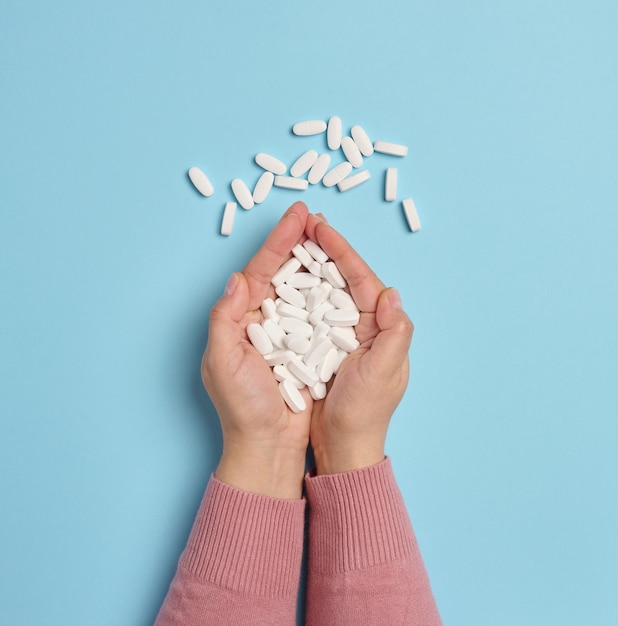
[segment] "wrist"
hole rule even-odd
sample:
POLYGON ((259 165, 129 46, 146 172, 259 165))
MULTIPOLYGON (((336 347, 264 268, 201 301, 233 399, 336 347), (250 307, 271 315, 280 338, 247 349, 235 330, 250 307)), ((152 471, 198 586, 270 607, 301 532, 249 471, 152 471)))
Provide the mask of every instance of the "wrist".
POLYGON ((365 468, 381 463, 385 457, 384 448, 383 444, 369 447, 359 446, 347 448, 342 447, 326 449, 314 449, 313 452, 316 468, 317 475, 336 474, 365 468))
POLYGON ((216 478, 220 481, 242 490, 282 499, 300 499, 302 495, 303 480, 305 468, 305 453, 282 449, 256 449, 252 447, 228 446, 224 445, 223 453, 215 473, 216 478))

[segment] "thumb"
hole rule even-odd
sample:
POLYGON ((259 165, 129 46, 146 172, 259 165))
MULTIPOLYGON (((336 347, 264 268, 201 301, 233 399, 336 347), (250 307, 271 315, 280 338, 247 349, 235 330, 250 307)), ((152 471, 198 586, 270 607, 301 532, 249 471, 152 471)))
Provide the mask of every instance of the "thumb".
POLYGON ((224 293, 215 304, 210 314, 209 336, 208 340, 209 348, 218 354, 220 350, 229 350, 241 341, 242 333, 239 323, 247 312, 249 301, 249 290, 245 276, 239 272, 235 272, 229 277, 224 293))
POLYGON ((389 288, 382 291, 378 299, 376 311, 376 322, 380 331, 374 340, 371 349, 372 354, 377 360, 382 370, 387 374, 393 374, 400 371, 407 357, 412 338, 414 328, 410 319, 403 310, 400 296, 396 289, 389 288))

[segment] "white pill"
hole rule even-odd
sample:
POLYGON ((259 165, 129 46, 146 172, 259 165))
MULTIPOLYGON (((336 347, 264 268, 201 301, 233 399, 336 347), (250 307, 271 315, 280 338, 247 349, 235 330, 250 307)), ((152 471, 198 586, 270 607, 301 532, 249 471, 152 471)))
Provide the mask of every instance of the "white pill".
POLYGON ((281 349, 284 347, 285 343, 284 343, 286 335, 285 331, 281 328, 275 320, 271 319, 265 319, 262 324, 262 326, 271 340, 274 347, 281 349))
POLYGON ((192 183, 195 187, 203 196, 208 197, 214 193, 214 189, 212 183, 203 171, 197 167, 191 167, 188 172, 189 177, 192 183))
POLYGON ((355 326, 360 321, 360 314, 356 311, 345 309, 334 309, 325 313, 324 318, 325 323, 333 327, 344 327, 355 326))
POLYGON ((290 349, 280 349, 264 356, 265 360, 270 367, 274 367, 280 365, 285 365, 291 361, 296 355, 295 352, 290 349))
POLYGON ((370 174, 368 170, 363 170, 351 176, 350 176, 338 183, 338 188, 340 192, 344 192, 357 186, 370 179, 370 174))
POLYGON ((237 206, 237 202, 228 202, 225 204, 221 226, 221 234, 228 236, 232 233, 235 217, 237 206))
POLYGON ((309 322, 314 325, 323 320, 325 313, 336 308, 330 302, 326 301, 321 304, 313 311, 311 313, 309 317, 309 322))
POLYGON ((351 128, 351 134, 353 139, 355 143, 358 147, 360 152, 363 156, 368 157, 372 155, 374 151, 373 145, 366 132, 360 125, 356 125, 351 128))
POLYGON ((253 198, 251 193, 245 182, 239 178, 235 178, 231 183, 232 192, 243 209, 248 210, 252 209, 254 206, 253 198))
POLYGON ((314 260, 301 244, 296 244, 292 249, 292 253, 304 267, 308 269, 309 266, 314 260))
POLYGON ((298 319, 304 321, 308 321, 310 313, 304 308, 297 307, 286 302, 283 301, 277 305, 277 312, 280 317, 288 317, 298 319))
POLYGON ((261 204, 266 199, 272 188, 274 180, 274 174, 269 171, 265 171, 260 177, 255 186, 252 196, 255 204, 261 204))
POLYGON ((338 116, 334 116, 329 119, 327 130, 327 142, 329 150, 337 150, 340 148, 342 136, 342 120, 338 116))
POLYGON ((346 292, 341 289, 334 289, 334 288, 330 291, 329 298, 330 302, 338 309, 347 309, 355 311, 358 311, 356 304, 352 297, 346 292))
POLYGON ((351 163, 354 168, 358 168, 362 166, 363 159, 360 151, 354 140, 350 137, 347 136, 342 138, 341 143, 341 147, 344 154, 347 160, 351 163))
POLYGON ((342 349, 338 349, 340 350, 337 350, 337 355, 334 373, 337 374, 342 364, 348 355, 348 354, 349 353, 342 349))
POLYGON ((306 303, 304 296, 296 289, 286 283, 276 286, 275 291, 279 297, 290 304, 299 308, 304 308, 306 303))
POLYGON ((308 239, 303 245, 307 251, 317 262, 322 264, 328 261, 329 257, 321 247, 310 239, 308 239))
POLYGON ((252 323, 247 326, 246 331, 250 341, 260 354, 265 355, 273 352, 273 345, 271 340, 262 326, 257 323, 252 323))
POLYGON ((420 221, 413 201, 411 198, 407 198, 402 201, 405 216, 410 229, 412 232, 416 232, 420 230, 421 226, 420 221))
POLYGON ((385 200, 390 202, 396 200, 397 192, 398 172, 397 168, 387 168, 386 172, 385 181, 385 200))
POLYGON ((293 164, 290 169, 290 174, 294 177, 302 176, 304 174, 311 168, 316 161, 318 157, 318 152, 312 149, 307 151, 300 156, 293 164))
POLYGON ((347 284, 345 280, 334 262, 327 262, 322 264, 322 270, 324 277, 333 287, 341 289, 345 288, 347 284))
POLYGON ((297 259, 293 257, 283 264, 280 268, 275 274, 271 280, 271 282, 275 288, 286 281, 289 277, 299 269, 301 265, 297 259))
POLYGON ((291 276, 287 279, 286 284, 297 289, 310 289, 315 287, 321 284, 321 278, 307 272, 297 272, 291 276))
POLYGON ((261 306, 261 311, 265 319, 269 319, 274 321, 278 321, 279 316, 276 310, 276 306, 272 298, 267 298, 262 301, 261 306))
POLYGON ((320 380, 325 383, 331 379, 335 371, 338 361, 338 352, 337 348, 332 347, 327 353, 326 355, 318 365, 316 371, 320 380))
POLYGON ((331 187, 338 183, 347 177, 351 172, 353 168, 351 162, 346 161, 339 164, 333 168, 326 174, 322 180, 323 185, 326 187, 331 187))
POLYGON ((324 176, 330 165, 331 160, 331 156, 326 153, 320 155, 311 168, 308 175, 308 182, 311 184, 316 184, 320 182, 324 176))
POLYGON ((382 141, 376 141, 374 144, 374 151, 377 152, 394 156, 406 157, 408 151, 408 147, 404 145, 398 144, 382 141))
POLYGON ((276 365, 273 369, 273 374, 276 381, 281 382, 285 380, 289 380, 293 385, 299 389, 301 389, 306 385, 291 373, 286 365, 276 365))
POLYGON ((299 390, 290 380, 285 380, 279 383, 279 390, 285 402, 294 413, 298 413, 306 409, 306 403, 299 390))
POLYGON ((307 120, 294 124, 292 130, 295 135, 303 136, 314 135, 322 133, 327 130, 327 125, 325 121, 321 120, 307 120))
POLYGON ((313 369, 322 361, 329 351, 329 350, 333 348, 333 342, 327 337, 324 338, 312 345, 308 351, 304 355, 303 359, 307 366, 313 369))
POLYGON ((320 285, 311 289, 309 295, 306 299, 306 308, 309 312, 313 311, 329 297, 329 291, 322 286, 322 282, 320 285))
POLYGON ((274 186, 281 188, 296 190, 306 190, 308 187, 308 181, 304 179, 296 178, 289 176, 275 176, 274 181, 274 186))
POLYGON ((318 277, 323 278, 322 268, 322 264, 316 261, 313 261, 309 266, 308 268, 309 272, 318 277))
POLYGON ((255 157, 255 162, 261 167, 266 170, 271 172, 276 175, 282 175, 287 171, 287 167, 285 163, 273 156, 269 154, 265 153, 258 153, 255 157))
POLYGON ((296 334, 309 339, 313 333, 313 329, 312 325, 299 319, 291 317, 281 317, 279 324, 284 331, 291 334, 296 334))
POLYGON ((329 332, 329 337, 336 346, 348 352, 352 352, 358 348, 360 344, 355 337, 351 337, 348 331, 353 331, 352 327, 333 327, 329 332))
POLYGON ((325 384, 320 381, 313 386, 309 387, 309 391, 311 396, 313 400, 320 400, 324 398, 327 394, 327 389, 325 384))
POLYGON ((322 339, 327 336, 329 331, 331 327, 323 321, 320 321, 314 325, 314 329, 310 341, 313 343, 319 342, 322 339))
POLYGON ((289 362, 287 366, 291 373, 295 375, 300 380, 309 386, 314 386, 319 380, 317 375, 314 370, 310 368, 297 357, 289 362))
POLYGON ((287 348, 295 353, 295 355, 303 355, 308 352, 311 346, 309 339, 306 338, 299 335, 290 334, 285 336, 285 344, 287 348))

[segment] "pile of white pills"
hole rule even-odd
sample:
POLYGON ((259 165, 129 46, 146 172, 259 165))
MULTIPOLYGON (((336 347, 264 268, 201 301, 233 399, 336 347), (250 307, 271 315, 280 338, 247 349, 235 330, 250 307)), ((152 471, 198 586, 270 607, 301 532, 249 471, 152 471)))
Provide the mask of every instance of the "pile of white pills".
POLYGON ((284 263, 271 279, 277 295, 276 301, 268 297, 260 304, 264 322, 249 324, 246 329, 249 340, 270 366, 284 400, 291 410, 297 413, 305 409, 307 405, 299 390, 307 386, 314 401, 324 398, 327 392, 326 384, 338 370, 344 358, 359 346, 354 327, 360 321, 360 312, 352 297, 344 290, 347 285, 336 265, 316 243, 308 240, 303 244, 297 244, 292 250, 293 257, 284 263))
MULTIPOLYGON (((331 167, 332 155, 328 152, 319 153, 314 149, 309 149, 295 159, 290 168, 280 159, 265 153, 258 153, 255 157, 255 162, 263 171, 253 190, 240 178, 232 179, 231 190, 236 200, 225 203, 220 233, 229 236, 232 232, 238 203, 247 211, 266 200, 273 187, 302 191, 321 182, 326 187, 337 186, 340 192, 345 192, 362 184, 371 178, 370 171, 362 168, 365 159, 377 153, 401 158, 407 156, 408 146, 380 140, 372 142, 364 129, 358 125, 351 126, 350 136, 343 136, 342 118, 333 115, 327 122, 323 120, 309 120, 295 123, 291 131, 298 136, 310 136, 326 134, 327 145, 330 152, 341 151, 345 160, 331 167)), ((214 187, 204 172, 195 166, 188 171, 189 179, 201 194, 209 198, 214 192, 214 187)), ((397 200, 398 169, 390 166, 385 173, 384 198, 386 202, 393 202, 397 200)), ((409 227, 412 232, 420 230, 421 224, 412 198, 408 197, 402 200, 402 208, 409 227)))

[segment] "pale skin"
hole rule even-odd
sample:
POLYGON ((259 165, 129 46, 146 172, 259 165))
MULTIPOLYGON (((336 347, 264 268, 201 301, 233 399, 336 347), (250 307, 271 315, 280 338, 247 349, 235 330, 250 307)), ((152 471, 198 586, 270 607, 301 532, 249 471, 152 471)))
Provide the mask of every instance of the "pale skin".
POLYGON ((318 474, 340 473, 377 464, 383 460, 386 435, 390 420, 405 391, 409 372, 408 352, 413 332, 412 322, 402 309, 400 297, 395 289, 386 287, 344 238, 328 224, 322 215, 311 215, 303 203, 297 202, 288 209, 256 254, 242 271, 231 275, 224 293, 211 310, 208 342, 202 363, 202 378, 219 416, 223 434, 223 452, 215 474, 221 481, 244 490, 282 499, 301 498, 307 448, 311 442, 318 474), (308 238, 318 243, 336 264, 348 283, 350 293, 361 311, 361 319, 355 330, 361 346, 345 359, 324 400, 313 401, 306 388, 301 391, 308 407, 300 413, 293 413, 284 402, 270 368, 248 340, 245 329, 250 322, 262 322, 261 301, 274 293, 270 280, 279 267, 290 257, 292 247, 308 238))

